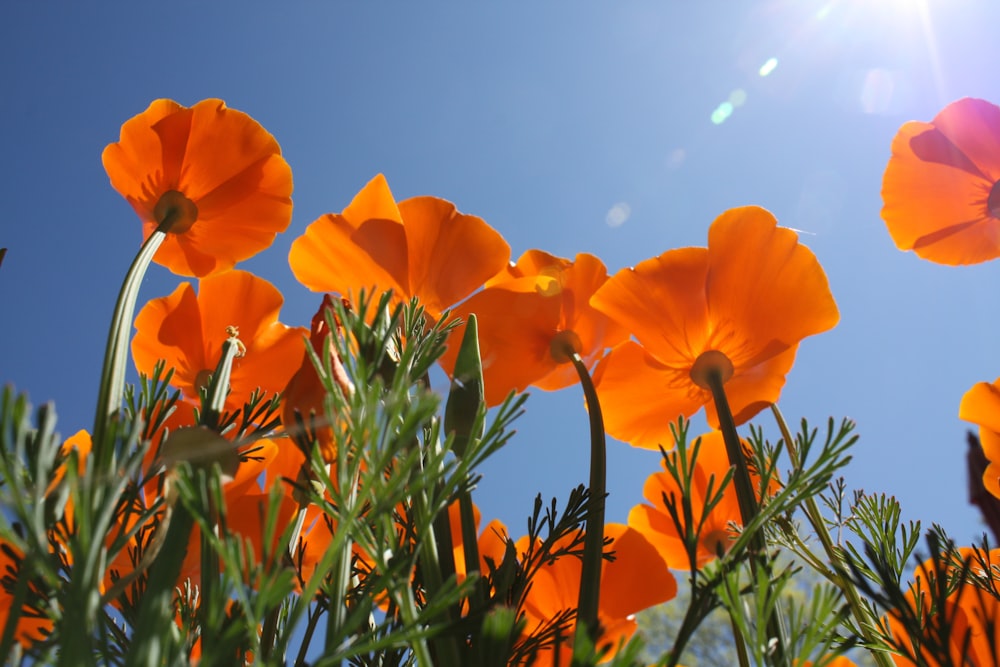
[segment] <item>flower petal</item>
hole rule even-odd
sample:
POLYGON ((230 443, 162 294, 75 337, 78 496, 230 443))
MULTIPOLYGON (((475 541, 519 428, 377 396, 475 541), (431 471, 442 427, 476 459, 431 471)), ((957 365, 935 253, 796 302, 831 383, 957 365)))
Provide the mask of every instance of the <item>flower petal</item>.
POLYGON ((405 225, 409 266, 409 294, 419 296, 424 307, 436 318, 448 307, 467 297, 506 265, 510 257, 510 248, 501 235, 480 218, 459 213, 453 203, 441 199, 427 196, 408 199, 398 204, 405 225))
POLYGON ((670 427, 681 416, 690 417, 708 400, 706 393, 694 386, 685 370, 678 371, 661 364, 634 341, 627 341, 613 349, 598 365, 594 373, 594 378, 601 404, 607 432, 616 438, 637 447, 655 450, 662 446, 668 449, 674 445, 670 427))

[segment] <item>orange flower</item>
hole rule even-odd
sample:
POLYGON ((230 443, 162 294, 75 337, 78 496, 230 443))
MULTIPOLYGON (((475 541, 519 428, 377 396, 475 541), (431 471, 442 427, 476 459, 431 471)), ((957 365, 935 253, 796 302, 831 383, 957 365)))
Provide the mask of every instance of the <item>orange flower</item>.
MULTIPOLYGON (((603 560, 602 565, 599 619, 604 632, 599 645, 613 649, 628 640, 637 628, 634 616, 637 612, 673 598, 677 591, 676 582, 658 552, 638 531, 621 524, 605 524, 605 537, 611 539, 611 544, 605 546, 605 551, 614 551, 614 561, 603 560)), ((532 580, 532 584, 524 601, 524 611, 528 622, 527 629, 529 633, 566 610, 577 608, 582 564, 580 557, 564 556, 539 568, 532 580)), ((559 650, 559 665, 569 665, 572 650, 572 630, 559 650)), ((540 652, 538 665, 555 664, 555 650, 540 652)), ((523 555, 528 547, 525 537, 516 543, 517 551, 523 555)))
POLYGON ((275 139, 247 114, 226 107, 222 100, 206 99, 189 108, 162 98, 122 125, 120 141, 106 146, 102 158, 113 187, 128 200, 142 220, 145 239, 166 219, 174 221, 153 260, 178 274, 199 277, 227 269, 271 245, 277 233, 286 230, 291 218, 292 175, 275 139))
MULTIPOLYGON (((921 582, 919 603, 923 608, 925 621, 930 614, 937 614, 950 621, 951 629, 947 639, 951 664, 972 665, 979 667, 995 667, 999 666, 997 648, 1000 644, 1000 602, 994 593, 986 591, 970 581, 959 583, 954 591, 949 594, 941 609, 932 610, 928 596, 935 576, 943 576, 951 567, 936 570, 934 560, 927 560, 917 569, 914 586, 905 595, 912 609, 917 609, 916 582, 921 582)), ((895 640, 904 646, 904 655, 892 655, 895 665, 915 667, 914 659, 919 651, 921 658, 919 664, 935 666, 940 664, 925 646, 928 640, 908 637, 897 611, 888 613, 887 625, 895 640)), ((971 575, 996 577, 1000 559, 1000 550, 994 549, 986 554, 991 571, 984 573, 973 559, 971 575)), ((964 559, 972 559, 972 549, 960 547, 959 551, 964 559)))
MULTIPOLYGON (((741 515, 734 485, 730 483, 725 489, 721 500, 712 509, 706 518, 702 512, 707 494, 709 481, 712 477, 712 496, 716 495, 723 479, 731 467, 720 431, 714 431, 702 437, 692 476, 693 485, 691 497, 693 529, 702 521, 695 564, 700 568, 715 559, 720 551, 726 553, 736 536, 729 524, 741 524, 741 515)), ((644 484, 643 495, 651 504, 636 505, 629 513, 628 525, 638 531, 655 546, 671 569, 688 570, 690 564, 683 540, 663 499, 672 498, 676 499, 678 516, 683 517, 681 506, 681 490, 671 474, 664 467, 663 471, 652 474, 644 484)), ((688 451, 689 462, 694 447, 688 451)))
POLYGON ((360 290, 393 290, 395 304, 417 296, 430 316, 437 319, 443 310, 465 298, 504 267, 510 256, 509 247, 500 235, 480 218, 459 213, 451 202, 432 197, 416 197, 396 203, 383 176, 379 174, 364 187, 341 214, 327 214, 310 224, 303 235, 293 242, 289 257, 292 272, 302 284, 315 291, 338 293, 354 300, 360 290))
MULTIPOLYGON (((286 431, 294 430, 297 424, 296 413, 300 415, 302 422, 317 440, 324 460, 332 464, 336 458, 334 435, 330 424, 326 423, 325 412, 326 385, 320 377, 311 357, 306 353, 298 369, 289 381, 283 393, 282 422, 286 431)), ((326 294, 320 308, 311 320, 310 345, 320 360, 324 359, 324 350, 329 349, 332 367, 333 379, 347 397, 353 393, 354 387, 331 340, 326 317, 328 312, 332 312, 332 299, 326 294)), ((305 440, 296 438, 297 443, 305 440)))
MULTIPOLYGON (((36 642, 44 640, 53 628, 53 621, 44 615, 38 605, 44 602, 42 595, 34 585, 29 582, 27 595, 17 622, 14 638, 20 645, 27 647, 36 642)), ((6 625, 9 613, 14 603, 14 591, 24 554, 7 542, 0 542, 0 633, 6 625)))
POLYGON ((882 192, 883 202, 882 216, 899 250, 912 250, 922 258, 942 264, 957 265, 983 262, 1000 256, 1000 107, 980 99, 964 98, 947 106, 929 123, 912 121, 903 125, 892 142, 892 153, 884 175, 882 192))
POLYGON ((259 388, 271 394, 283 390, 302 360, 304 328, 289 328, 277 321, 283 299, 281 294, 267 281, 243 271, 231 271, 201 279, 197 296, 189 283, 182 283, 170 296, 152 300, 143 307, 136 319, 136 333, 132 343, 133 358, 139 373, 151 374, 157 360, 165 360, 167 367, 176 369, 171 383, 189 398, 196 399, 220 360, 223 345, 234 328, 245 347, 245 354, 234 362, 226 404, 227 411, 241 408, 254 389, 259 388))
POLYGON ((704 352, 720 351, 733 366, 725 390, 737 423, 745 422, 765 406, 777 400, 802 338, 832 328, 840 318, 823 270, 810 250, 799 244, 795 231, 779 227, 771 213, 756 206, 730 209, 714 221, 709 230, 708 247, 676 249, 614 274, 592 298, 591 304, 629 329, 639 342, 628 341, 614 348, 594 372, 608 433, 637 447, 654 448, 671 441, 670 426, 679 416, 690 416, 706 405, 710 425, 719 427, 711 393, 691 380, 692 368, 704 352))
MULTIPOLYGON (((477 315, 486 401, 489 406, 500 404, 512 390, 520 391, 531 385, 550 391, 570 386, 578 381, 578 376, 565 351, 567 347, 577 352, 588 366, 593 365, 605 349, 623 341, 629 336, 625 329, 589 305, 590 296, 607 281, 606 268, 596 256, 579 253, 574 262, 537 250, 530 250, 512 265, 486 283, 485 289, 475 294, 454 310, 453 314, 465 320, 471 312, 477 315)), ((452 333, 450 346, 440 362, 447 372, 452 373, 464 330, 464 325, 452 333)))
POLYGON ((990 462, 983 474, 984 488, 996 497, 1000 499, 1000 377, 993 383, 979 382, 963 395, 959 410, 960 419, 979 424, 979 437, 985 456, 990 462))

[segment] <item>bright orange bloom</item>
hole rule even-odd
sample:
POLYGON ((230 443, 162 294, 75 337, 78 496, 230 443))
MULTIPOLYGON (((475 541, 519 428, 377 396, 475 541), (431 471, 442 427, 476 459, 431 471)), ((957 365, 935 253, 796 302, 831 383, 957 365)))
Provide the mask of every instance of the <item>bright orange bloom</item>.
MULTIPOLYGON (((721 499, 704 519, 702 512, 708 492, 708 484, 712 479, 712 496, 716 495, 724 477, 731 468, 721 433, 717 431, 702 436, 692 475, 693 485, 691 496, 693 529, 703 520, 696 556, 696 566, 700 568, 715 559, 720 552, 725 553, 737 536, 729 524, 742 524, 739 505, 734 484, 730 483, 724 491, 721 499)), ((649 503, 633 506, 628 518, 629 526, 639 531, 659 552, 671 569, 689 570, 690 563, 683 540, 663 499, 663 497, 676 499, 678 516, 683 520, 683 511, 681 507, 681 489, 665 467, 663 471, 652 474, 644 484, 643 495, 649 503)), ((688 450, 689 462, 694 447, 688 450)))
MULTIPOLYGON (((486 283, 486 287, 451 312, 464 320, 473 312, 477 317, 486 402, 491 406, 501 403, 512 390, 520 391, 531 385, 550 391, 573 385, 578 381, 578 375, 565 351, 567 347, 578 353, 589 367, 608 349, 629 337, 625 329, 589 305, 590 298, 607 280, 606 268, 598 258, 589 254, 578 254, 574 262, 537 250, 529 250, 513 265, 486 283)), ((449 346, 440 363, 451 375, 464 331, 464 325, 452 333, 449 346)))
MULTIPOLYGON (((611 544, 605 546, 605 551, 614 551, 615 560, 602 560, 601 593, 598 613, 603 632, 599 646, 612 648, 609 659, 615 647, 629 639, 637 627, 633 616, 640 611, 673 598, 677 591, 676 581, 655 548, 637 531, 622 524, 605 524, 605 537, 611 539, 611 544)), ((564 556, 541 566, 532 580, 532 585, 524 601, 524 610, 528 623, 526 631, 530 633, 565 610, 577 608, 582 562, 580 557, 564 556)), ((569 665, 572 653, 572 629, 559 651, 559 665, 569 665)), ((555 650, 548 650, 540 653, 537 665, 555 665, 555 650)), ((526 537, 516 543, 517 552, 524 554, 527 549, 526 537)))
MULTIPOLYGON (((301 365, 289 381, 283 393, 282 402, 282 423, 287 433, 297 428, 296 412, 305 426, 315 437, 318 442, 323 459, 331 464, 336 458, 335 440, 331 425, 325 419, 325 405, 326 387, 309 355, 304 353, 301 365)), ((329 295, 325 295, 320 308, 311 320, 310 345, 320 360, 324 360, 324 350, 329 350, 332 368, 333 380, 348 397, 353 393, 354 387, 342 363, 335 346, 329 338, 331 334, 327 325, 327 313, 332 312, 333 303, 329 295)), ((301 441, 295 433, 296 440, 301 441)))
POLYGON ((416 197, 396 203, 382 174, 371 180, 340 214, 327 214, 310 224, 303 235, 293 242, 289 257, 292 272, 302 284, 315 291, 338 293, 355 301, 360 290, 394 291, 394 304, 418 297, 429 315, 437 320, 442 311, 465 298, 504 267, 510 256, 509 246, 497 232, 478 217, 462 214, 448 201, 428 196, 416 197))
POLYGON ((911 250, 924 259, 948 265, 973 264, 1000 257, 1000 107, 980 99, 964 98, 947 106, 929 123, 913 121, 904 124, 892 142, 892 153, 884 175, 882 192, 883 202, 882 216, 899 250, 911 250))
POLYGON ((608 433, 637 447, 652 448, 671 441, 670 426, 680 416, 690 416, 706 405, 710 425, 719 427, 711 392, 694 383, 690 374, 698 358, 708 351, 722 352, 732 365, 732 373, 724 388, 737 423, 745 422, 770 403, 777 400, 802 338, 833 328, 840 317, 821 266, 809 249, 799 243, 795 231, 779 227, 770 212, 756 206, 730 209, 715 220, 708 231, 708 247, 672 250, 611 276, 590 303, 629 329, 638 341, 628 341, 614 348, 594 372, 608 433))
POLYGON ((990 462, 983 476, 983 483, 987 491, 1000 499, 1000 377, 993 384, 982 382, 976 384, 963 396, 959 410, 960 419, 979 424, 979 437, 985 456, 990 462))
POLYGON ((203 278, 200 282, 197 297, 190 283, 182 283, 170 296, 152 300, 143 307, 135 321, 137 332, 132 342, 132 353, 138 372, 150 375, 159 359, 165 360, 167 367, 176 369, 171 383, 187 397, 197 400, 201 386, 206 386, 209 375, 214 372, 221 357, 223 344, 234 329, 245 347, 245 353, 234 361, 226 410, 241 408, 256 387, 273 394, 282 391, 302 361, 304 328, 289 328, 277 321, 283 299, 279 291, 265 280, 243 271, 231 271, 203 278))
POLYGON ((120 141, 106 146, 102 158, 113 187, 128 200, 142 220, 145 239, 167 218, 174 220, 154 260, 179 275, 200 277, 228 269, 271 245, 277 233, 286 230, 291 218, 292 174, 274 138, 247 114, 226 107, 222 100, 206 99, 189 108, 162 98, 122 125, 120 141))

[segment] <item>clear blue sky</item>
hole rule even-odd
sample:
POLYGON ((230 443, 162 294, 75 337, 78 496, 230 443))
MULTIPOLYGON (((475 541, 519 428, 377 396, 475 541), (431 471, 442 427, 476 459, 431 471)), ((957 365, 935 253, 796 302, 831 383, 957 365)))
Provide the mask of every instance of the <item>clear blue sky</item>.
MULTIPOLYGON (((287 248, 315 217, 341 209, 374 174, 384 172, 398 199, 427 193, 453 200, 463 212, 480 215, 507 237, 515 256, 534 246, 566 257, 585 251, 601 256, 612 272, 674 247, 705 244, 707 227, 726 207, 761 204, 802 235, 824 265, 843 316, 837 329, 804 342, 780 403, 789 420, 852 417, 861 435, 848 485, 897 495, 907 517, 942 523, 959 541, 969 541, 982 527, 966 497, 964 424, 956 417, 961 395, 976 382, 1000 376, 1000 264, 943 268, 896 251, 879 217, 881 177, 895 130, 907 119, 930 120, 946 103, 966 95, 1000 101, 998 81, 1000 6, 995 0, 830 0, 427 3, 330 1, 326 2, 6 3, 0 14, 0 143, 3 147, 0 246, 10 248, 0 271, 0 381, 29 392, 34 403, 55 400, 65 435, 90 426, 108 322, 120 282, 141 240, 139 223, 130 207, 110 187, 99 158, 124 121, 161 96, 187 104, 212 96, 254 116, 278 139, 293 170, 295 211, 291 227, 270 250, 242 266, 276 283, 286 296, 283 322, 306 326, 320 299, 295 283, 287 264, 287 248), (737 103, 724 123, 713 124, 712 112, 727 99, 737 103), (772 57, 778 65, 764 78, 758 70, 772 57)), ((500 517, 519 535, 536 492, 559 497, 586 478, 586 418, 579 389, 533 394, 515 440, 489 464, 477 499, 485 518, 500 517)), ((609 520, 624 521, 629 507, 641 500, 642 481, 658 466, 657 455, 611 442, 609 520)), ((155 266, 143 287, 142 300, 169 294, 181 279, 155 266)))

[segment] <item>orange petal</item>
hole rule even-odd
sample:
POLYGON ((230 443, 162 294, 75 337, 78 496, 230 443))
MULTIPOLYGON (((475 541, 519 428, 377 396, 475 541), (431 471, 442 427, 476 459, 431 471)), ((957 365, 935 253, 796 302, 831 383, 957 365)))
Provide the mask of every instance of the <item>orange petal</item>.
POLYGON ((182 275, 203 276, 229 268, 272 244, 275 235, 287 228, 291 218, 292 176, 275 139, 247 114, 226 107, 223 101, 209 98, 187 109, 169 100, 157 100, 148 109, 123 125, 120 141, 107 147, 102 157, 113 186, 130 202, 143 221, 144 236, 148 236, 158 224, 154 211, 163 193, 176 189, 197 207, 197 218, 189 228, 168 235, 153 259, 182 275))
POLYGON ((642 262, 633 268, 621 270, 610 278, 591 299, 591 305, 625 328, 661 363, 671 366, 689 366, 704 349, 708 326, 708 306, 705 296, 705 285, 708 268, 708 250, 704 248, 684 248, 665 252, 659 256, 642 262))
POLYGON ((612 538, 612 544, 605 549, 615 553, 615 561, 604 561, 602 565, 600 612, 603 619, 626 619, 642 610, 676 597, 677 585, 661 555, 640 532, 622 524, 608 524, 605 529, 605 535, 612 538))
MULTIPOLYGON (((485 401, 490 407, 500 404, 511 391, 520 391, 555 368, 556 362, 551 355, 550 342, 557 329, 560 315, 560 302, 554 280, 528 276, 485 289, 471 297, 452 313, 466 321, 469 314, 474 313, 477 318, 480 348, 484 377, 485 401)), ((450 334, 448 348, 441 360, 442 367, 451 375, 465 329, 464 323, 450 334)))
POLYGON ((959 409, 959 418, 980 425, 980 439, 986 457, 991 461, 1000 462, 1000 415, 1000 379, 992 384, 983 382, 978 383, 965 393, 961 401, 959 409))
POLYGON ((724 340, 713 346, 726 353, 739 372, 742 365, 753 366, 776 353, 794 346, 803 338, 833 328, 840 318, 823 269, 811 251, 799 243, 795 231, 777 226, 775 217, 764 209, 750 206, 728 210, 715 220, 709 230, 709 266, 707 278, 707 297, 713 329, 731 329, 739 344, 731 347, 724 340))
POLYGON ((422 305, 436 318, 447 308, 465 298, 506 265, 510 257, 510 248, 500 234, 478 217, 459 213, 452 202, 432 197, 416 197, 400 202, 399 209, 405 224, 409 265, 409 295, 420 296, 422 305))
POLYGON ((627 341, 612 350, 598 365, 594 373, 594 379, 602 408, 607 433, 636 447, 658 450, 660 445, 670 449, 673 442, 670 427, 681 416, 688 417, 697 412, 708 399, 706 392, 697 388, 691 382, 686 369, 677 370, 660 363, 633 341, 627 341))
POLYGON ((384 178, 381 174, 371 180, 355 197, 341 215, 327 214, 308 226, 305 233, 293 242, 289 256, 290 267, 300 283, 315 291, 337 293, 355 300, 362 289, 369 293, 374 289, 378 293, 393 289, 397 302, 409 298, 409 270, 407 254, 407 239, 401 215, 384 178))

